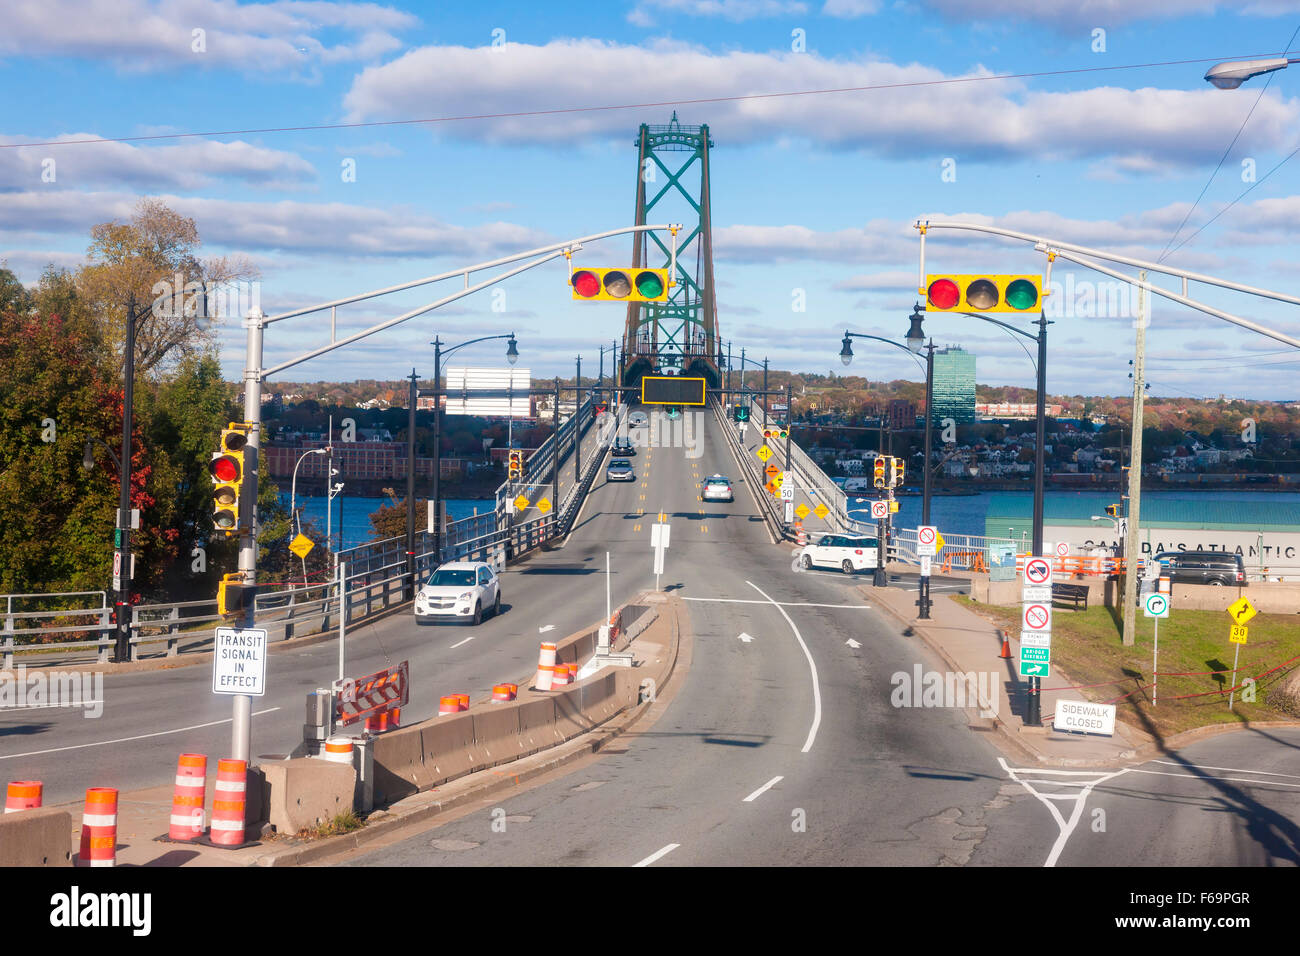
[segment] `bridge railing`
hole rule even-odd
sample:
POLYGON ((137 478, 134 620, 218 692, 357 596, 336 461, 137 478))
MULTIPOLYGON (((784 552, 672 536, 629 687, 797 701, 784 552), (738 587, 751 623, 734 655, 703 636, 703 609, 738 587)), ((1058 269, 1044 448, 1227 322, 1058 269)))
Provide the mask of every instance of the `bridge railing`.
MULTIPOLYGON (((791 437, 788 441, 790 446, 791 468, 795 471, 801 487, 813 501, 824 503, 830 511, 825 520, 845 531, 870 533, 875 525, 868 526, 849 518, 844 490, 829 478, 816 462, 815 463, 791 437)), ((750 420, 761 429, 773 421, 767 414, 759 401, 750 397, 750 420)))
POLYGON ((726 441, 738 466, 746 479, 750 483, 754 498, 758 501, 762 516, 775 542, 784 536, 784 523, 777 505, 765 491, 762 473, 754 463, 753 455, 748 454, 736 435, 734 426, 727 420, 721 403, 713 402, 713 411, 726 441))

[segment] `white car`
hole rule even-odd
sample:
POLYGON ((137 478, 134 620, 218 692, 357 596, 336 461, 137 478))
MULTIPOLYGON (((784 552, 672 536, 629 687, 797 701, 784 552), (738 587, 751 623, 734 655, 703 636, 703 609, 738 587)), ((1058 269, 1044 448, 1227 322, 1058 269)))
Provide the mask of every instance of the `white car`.
POLYGON ((875 569, 877 565, 877 538, 872 536, 836 534, 823 536, 816 541, 805 546, 797 552, 799 562, 805 570, 815 566, 837 567, 849 574, 862 570, 875 569))
POLYGON ((718 473, 705 479, 702 485, 702 492, 701 497, 703 501, 721 501, 734 502, 734 492, 730 479, 718 473))
POLYGON ((451 562, 440 566, 428 578, 416 596, 414 611, 417 624, 433 623, 442 620, 468 620, 474 625, 479 625, 489 607, 493 615, 500 614, 501 594, 499 577, 489 565, 481 562, 451 562))

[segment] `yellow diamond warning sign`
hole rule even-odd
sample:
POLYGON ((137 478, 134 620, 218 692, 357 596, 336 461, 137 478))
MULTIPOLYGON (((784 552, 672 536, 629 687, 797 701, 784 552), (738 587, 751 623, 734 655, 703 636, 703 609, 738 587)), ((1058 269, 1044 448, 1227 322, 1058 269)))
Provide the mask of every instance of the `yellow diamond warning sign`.
POLYGON ((304 535, 299 533, 289 545, 291 551, 301 559, 305 558, 315 546, 311 539, 304 535))
POLYGON ((795 509, 795 513, 799 519, 805 518, 810 512, 810 510, 806 504, 800 503, 795 509))
POLYGON ((755 453, 761 461, 766 462, 773 454, 770 448, 766 445, 762 445, 755 453))
POLYGON ((521 494, 514 500, 514 504, 516 511, 525 511, 529 506, 529 501, 525 496, 521 494))
POLYGON ((552 505, 548 498, 543 497, 537 501, 536 506, 538 510, 543 514, 547 513, 551 510, 552 505))
POLYGON ((829 508, 823 503, 819 503, 814 510, 814 514, 820 519, 824 519, 829 512, 829 508))

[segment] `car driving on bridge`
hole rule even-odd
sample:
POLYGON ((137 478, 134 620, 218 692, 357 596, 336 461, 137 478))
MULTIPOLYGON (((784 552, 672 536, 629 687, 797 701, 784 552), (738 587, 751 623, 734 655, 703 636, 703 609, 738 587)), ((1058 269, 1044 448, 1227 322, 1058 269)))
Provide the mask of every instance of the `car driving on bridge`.
POLYGON ((429 577, 416 596, 414 611, 417 624, 435 623, 440 620, 469 620, 472 625, 479 625, 483 619, 485 610, 490 607, 493 615, 500 614, 501 592, 499 577, 489 565, 481 562, 452 562, 441 565, 429 577))
POLYGON ((827 534, 796 552, 803 569, 810 569, 815 566, 828 567, 837 567, 849 575, 860 570, 874 569, 877 565, 877 555, 878 539, 873 536, 840 534, 831 535, 827 534))
POLYGON ((715 474, 703 480, 701 497, 703 501, 721 501, 734 502, 734 491, 730 479, 719 474, 715 474))
POLYGON ((630 457, 636 454, 635 447, 630 438, 625 436, 616 438, 612 445, 612 455, 619 457, 630 457))
POLYGON ((630 461, 624 458, 613 458, 607 467, 606 475, 607 481, 635 481, 635 475, 630 461))

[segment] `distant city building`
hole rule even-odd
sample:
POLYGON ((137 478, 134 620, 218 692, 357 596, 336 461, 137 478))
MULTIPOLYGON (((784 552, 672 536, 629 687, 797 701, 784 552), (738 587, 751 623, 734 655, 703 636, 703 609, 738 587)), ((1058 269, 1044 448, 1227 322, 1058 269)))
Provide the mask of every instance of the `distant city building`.
MULTIPOLYGON (((1035 419, 1037 415, 1037 403, 1002 403, 976 403, 975 408, 975 414, 981 418, 1035 419)), ((1050 403, 1045 405, 1045 412, 1048 417, 1056 418, 1060 416, 1063 410, 1063 405, 1050 403)))
POLYGON ((894 430, 911 429, 916 426, 917 412, 915 403, 904 399, 895 399, 890 401, 889 408, 889 427, 894 430))
POLYGON ((933 420, 937 423, 945 418, 951 418, 959 424, 969 424, 975 422, 976 412, 975 390, 976 356, 957 347, 935 350, 933 368, 933 420))

